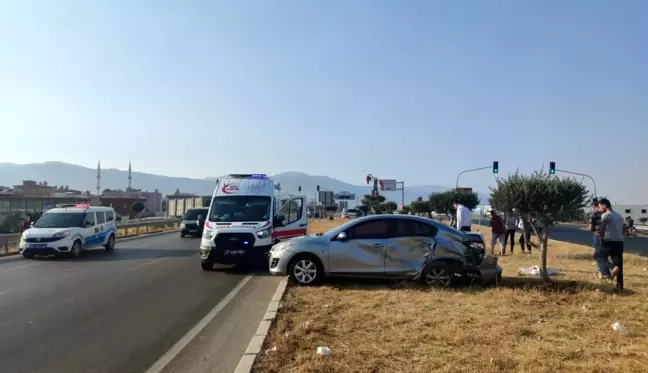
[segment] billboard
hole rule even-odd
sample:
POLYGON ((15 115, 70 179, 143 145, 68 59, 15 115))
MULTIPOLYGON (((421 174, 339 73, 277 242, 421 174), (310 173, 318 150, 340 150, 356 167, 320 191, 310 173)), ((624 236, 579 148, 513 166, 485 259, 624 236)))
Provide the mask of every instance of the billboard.
POLYGON ((319 191, 319 194, 318 199, 320 203, 326 206, 335 204, 334 203, 334 193, 331 191, 319 191))
POLYGON ((382 184, 384 192, 385 191, 393 191, 397 190, 396 180, 392 179, 388 179, 390 180, 380 180, 382 184))
POLYGON ((336 200, 355 200, 356 198, 355 194, 353 194, 347 191, 342 191, 344 192, 339 192, 339 193, 334 195, 334 196, 336 200))

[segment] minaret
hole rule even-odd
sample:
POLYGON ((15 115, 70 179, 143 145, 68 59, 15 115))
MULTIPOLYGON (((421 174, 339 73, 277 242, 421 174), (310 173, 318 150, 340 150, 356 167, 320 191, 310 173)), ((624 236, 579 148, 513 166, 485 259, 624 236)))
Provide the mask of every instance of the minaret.
POLYGON ((101 192, 101 170, 100 161, 99 159, 97 166, 97 177, 96 175, 97 183, 96 187, 97 195, 98 196, 100 196, 101 192))
POLYGON ((131 191, 132 187, 132 172, 131 163, 129 160, 128 177, 128 186, 127 191, 131 191))

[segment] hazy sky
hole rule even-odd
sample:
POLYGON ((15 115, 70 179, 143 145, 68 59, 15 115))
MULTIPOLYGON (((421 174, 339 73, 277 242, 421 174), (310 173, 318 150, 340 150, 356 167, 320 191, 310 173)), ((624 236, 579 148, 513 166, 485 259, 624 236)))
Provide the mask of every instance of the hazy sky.
MULTIPOLYGON (((132 158, 134 170, 176 176, 203 177, 235 172, 262 172, 303 171, 361 184, 366 173, 416 184, 453 185, 459 170, 488 165, 499 159, 501 175, 519 169, 525 173, 556 160, 558 168, 591 174, 597 181, 599 194, 606 194, 620 203, 648 203, 648 107, 648 1, 539 0, 535 1, 332 0, 308 1, 182 1, 4 0, 0 4, 0 162, 28 163, 55 160, 94 167, 99 157, 103 166, 125 169, 132 158)), ((487 171, 462 177, 462 185, 483 189, 493 182, 493 175, 487 171)))

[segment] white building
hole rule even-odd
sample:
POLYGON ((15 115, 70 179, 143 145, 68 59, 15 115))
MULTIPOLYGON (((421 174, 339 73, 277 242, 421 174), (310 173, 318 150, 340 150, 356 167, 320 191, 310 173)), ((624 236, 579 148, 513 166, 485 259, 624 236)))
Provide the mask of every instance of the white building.
POLYGON ((644 204, 645 205, 613 205, 612 209, 624 217, 631 216, 635 223, 636 224, 646 224, 641 222, 641 218, 645 218, 648 219, 648 205, 644 204))

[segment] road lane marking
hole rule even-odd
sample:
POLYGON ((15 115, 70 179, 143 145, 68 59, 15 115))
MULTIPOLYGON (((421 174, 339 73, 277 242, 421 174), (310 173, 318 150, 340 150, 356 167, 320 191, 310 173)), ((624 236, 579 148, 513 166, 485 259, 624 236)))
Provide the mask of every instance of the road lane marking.
POLYGON ((7 293, 9 291, 0 291, 0 296, 1 296, 7 293))
POLYGON ((167 259, 167 257, 162 257, 157 259, 141 264, 136 266, 130 269, 135 270, 136 270, 143 267, 148 265, 153 264, 162 260, 167 259))
POLYGON ((211 310, 193 327, 177 342, 150 367, 145 373, 160 373, 201 331, 216 317, 241 290, 249 281, 254 275, 248 275, 238 283, 236 287, 233 289, 211 310))
POLYGON ((0 271, 6 271, 15 269, 19 269, 31 267, 39 265, 41 263, 31 263, 33 264, 28 264, 11 267, 5 268, 0 269, 0 271))

